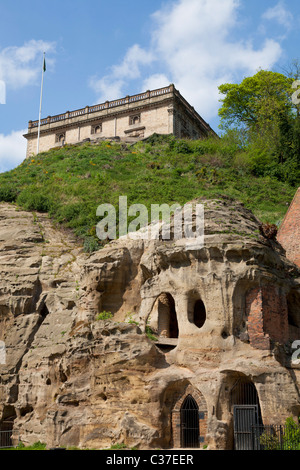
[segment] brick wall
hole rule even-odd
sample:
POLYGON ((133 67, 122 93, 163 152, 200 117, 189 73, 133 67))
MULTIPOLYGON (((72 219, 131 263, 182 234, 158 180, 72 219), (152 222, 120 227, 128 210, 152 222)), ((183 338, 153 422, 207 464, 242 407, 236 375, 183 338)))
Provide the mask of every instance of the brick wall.
POLYGON ((277 239, 286 251, 287 258, 296 264, 300 267, 300 188, 298 188, 294 198, 282 223, 278 232, 277 239))
POLYGON ((289 335, 288 316, 288 310, 286 298, 281 292, 279 288, 275 286, 264 286, 255 288, 248 292, 246 296, 246 314, 248 318, 248 331, 250 344, 257 349, 270 349, 271 340, 281 343, 285 343, 288 339, 289 335))

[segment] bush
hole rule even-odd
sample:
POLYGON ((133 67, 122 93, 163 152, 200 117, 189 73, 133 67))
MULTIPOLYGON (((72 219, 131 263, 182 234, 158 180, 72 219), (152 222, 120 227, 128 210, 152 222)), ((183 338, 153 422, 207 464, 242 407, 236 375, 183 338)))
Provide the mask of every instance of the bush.
POLYGON ((24 443, 20 442, 19 443, 15 449, 18 450, 46 450, 46 444, 39 441, 29 446, 25 446, 24 443))
POLYGON ((29 187, 22 191, 17 198, 16 202, 25 209, 30 211, 45 212, 49 212, 53 205, 53 201, 47 196, 39 192, 37 192, 36 188, 29 187))
POLYGON ((291 449, 296 450, 300 450, 300 423, 298 424, 295 423, 292 417, 288 417, 286 421, 286 426, 284 438, 284 448, 287 450, 291 449))
POLYGON ((113 318, 113 314, 110 312, 104 311, 100 313, 96 316, 96 320, 98 321, 109 320, 113 318))
POLYGON ((72 204, 69 204, 61 207, 59 213, 59 221, 71 221, 76 218, 82 213, 86 210, 86 205, 85 205, 81 203, 76 203, 72 204))
POLYGON ((99 250, 100 247, 99 240, 91 236, 89 238, 88 236, 84 238, 83 248, 86 253, 91 253, 96 251, 99 250))
POLYGON ((149 325, 147 325, 145 329, 146 336, 151 340, 153 341, 157 341, 157 339, 149 325))
POLYGON ((18 194, 18 192, 16 188, 9 185, 2 185, 4 186, 0 187, 0 201, 3 202, 15 202, 17 198, 18 194))

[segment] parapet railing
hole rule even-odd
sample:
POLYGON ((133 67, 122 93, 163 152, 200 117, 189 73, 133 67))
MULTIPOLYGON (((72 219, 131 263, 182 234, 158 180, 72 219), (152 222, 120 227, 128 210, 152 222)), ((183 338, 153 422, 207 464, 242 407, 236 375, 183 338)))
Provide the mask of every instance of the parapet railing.
MULTIPOLYGON (((107 101, 104 103, 90 106, 70 112, 69 111, 65 113, 53 116, 50 116, 41 120, 41 125, 49 124, 57 122, 62 120, 100 111, 111 108, 120 106, 131 103, 166 94, 170 93, 175 90, 173 85, 168 85, 170 86, 158 89, 130 96, 120 99, 111 101, 107 101)), ((35 121, 29 121, 29 128, 33 128, 38 127, 39 123, 39 119, 35 121)))

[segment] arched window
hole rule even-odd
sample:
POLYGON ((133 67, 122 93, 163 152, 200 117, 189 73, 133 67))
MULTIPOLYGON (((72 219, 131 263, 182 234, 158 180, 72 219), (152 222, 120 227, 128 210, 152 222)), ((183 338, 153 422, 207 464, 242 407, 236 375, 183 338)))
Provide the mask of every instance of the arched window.
POLYGON ((59 133, 61 134, 56 134, 56 143, 61 143, 63 144, 65 140, 65 133, 59 133))
POLYGON ((141 118, 140 114, 136 114, 138 115, 134 115, 130 116, 129 120, 129 124, 131 125, 135 125, 140 123, 141 122, 141 118))
MULTIPOLYGON (((185 447, 196 448, 205 443, 207 430, 207 406, 206 401, 201 392, 189 384, 185 388, 183 394, 177 392, 175 396, 175 404, 173 401, 171 424, 172 422, 172 442, 174 448, 185 447)), ((170 392, 174 397, 174 384, 170 388, 170 392)))
POLYGON ((92 126, 91 127, 91 134, 100 134, 102 131, 102 123, 97 123, 99 124, 96 124, 92 126))
POLYGON ((180 419, 181 441, 181 448, 198 448, 199 446, 200 427, 199 426, 199 409, 197 404, 195 400, 191 395, 187 395, 182 405, 180 412, 180 419))

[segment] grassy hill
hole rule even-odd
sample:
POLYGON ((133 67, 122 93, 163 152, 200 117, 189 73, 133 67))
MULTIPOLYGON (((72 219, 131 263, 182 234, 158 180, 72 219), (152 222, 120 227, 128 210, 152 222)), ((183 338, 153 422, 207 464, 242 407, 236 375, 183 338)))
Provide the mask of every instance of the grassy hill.
POLYGON ((176 203, 182 204, 197 197, 205 197, 210 198, 224 195, 240 200, 263 222, 280 223, 297 189, 272 177, 255 177, 243 150, 238 149, 234 144, 222 139, 210 139, 198 141, 178 140, 171 136, 153 136, 146 140, 132 145, 104 142, 96 144, 88 143, 79 146, 69 145, 46 152, 25 161, 15 169, 0 175, 0 200, 15 203, 27 210, 48 212, 54 221, 72 229, 78 237, 82 237, 86 250, 91 251, 98 248, 98 241, 95 235, 95 226, 99 220, 96 216, 96 208, 103 203, 111 203, 117 207, 119 196, 128 196, 128 205, 135 203, 145 204, 149 209, 151 204, 176 203))

